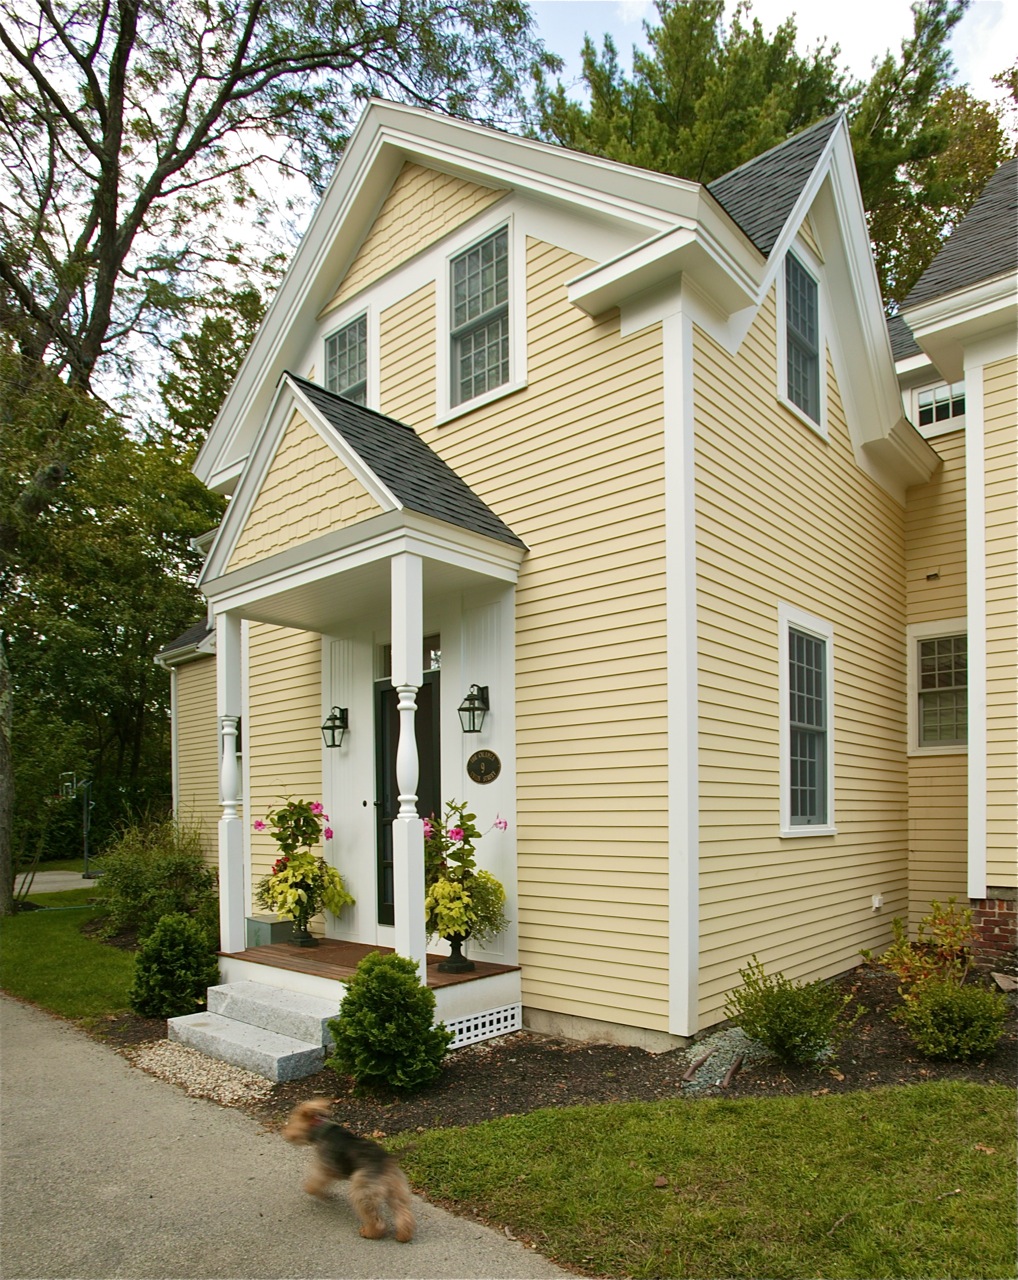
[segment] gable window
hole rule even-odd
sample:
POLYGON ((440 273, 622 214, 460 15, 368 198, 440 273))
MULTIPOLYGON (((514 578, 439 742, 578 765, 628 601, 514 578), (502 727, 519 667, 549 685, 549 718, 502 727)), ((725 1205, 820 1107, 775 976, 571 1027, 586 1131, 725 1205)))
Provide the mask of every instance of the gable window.
POLYGON ((780 606, 780 651, 779 694, 781 702, 780 741, 781 759, 781 826, 783 835, 833 833, 833 632, 831 625, 789 606, 780 606))
POLYGON ((817 280, 791 252, 785 258, 786 393, 789 400, 818 425, 821 419, 820 370, 819 295, 817 280))
POLYGON ((451 261, 452 404, 462 404, 509 382, 509 272, 508 227, 503 227, 451 261))
POLYGON ((327 389, 359 404, 366 404, 367 394, 367 316, 362 315, 325 339, 325 385, 327 389))
POLYGON ((962 426, 965 412, 965 391, 964 380, 950 384, 943 384, 918 390, 916 396, 917 425, 922 429, 938 427, 943 431, 957 429, 962 426))
POLYGON ((919 748, 961 746, 967 744, 967 693, 968 689, 967 638, 966 634, 954 634, 919 639, 917 643, 918 743, 919 748))

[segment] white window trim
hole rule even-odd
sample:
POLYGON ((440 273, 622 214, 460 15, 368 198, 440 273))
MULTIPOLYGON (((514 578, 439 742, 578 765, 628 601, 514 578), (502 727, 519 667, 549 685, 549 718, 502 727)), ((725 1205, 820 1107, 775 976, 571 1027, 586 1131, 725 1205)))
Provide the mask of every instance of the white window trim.
POLYGON ((780 603, 778 607, 779 709, 780 795, 780 837, 795 838, 835 835, 835 775, 834 630, 833 625, 794 606, 780 603), (789 712, 790 683, 789 678, 789 629, 796 629, 824 640, 826 644, 825 695, 828 716, 826 743, 826 776, 827 822, 823 824, 793 825, 791 821, 791 779, 790 758, 791 730, 789 712))
MULTIPOLYGON (((910 420, 925 440, 929 440, 965 429, 966 414, 962 414, 939 422, 935 421, 925 426, 919 424, 919 394, 949 384, 943 378, 915 386, 910 390, 910 420)), ((967 413, 967 388, 966 390, 966 411, 967 413)))
POLYGON ((968 618, 962 617, 908 625, 906 630, 907 644, 908 750, 909 756, 967 755, 969 743, 923 746, 919 740, 919 661, 918 654, 920 641, 950 635, 968 634, 968 618))
POLYGON ((446 241, 440 276, 436 283, 436 425, 441 425, 520 390, 527 385, 526 352, 526 245, 519 243, 518 220, 503 209, 480 222, 472 221, 469 227, 446 241), (451 333, 452 261, 503 227, 508 229, 509 313, 509 377, 507 382, 479 396, 453 404, 452 338, 451 333))
POLYGON ((355 308, 330 315, 328 327, 322 332, 319 344, 320 358, 320 375, 317 380, 322 387, 326 387, 327 367, 327 343, 330 338, 363 316, 366 320, 367 364, 367 380, 365 406, 377 410, 380 400, 379 322, 377 308, 361 301, 355 308))
POLYGON ((818 423, 789 398, 787 391, 787 332, 785 266, 784 260, 776 274, 777 367, 776 372, 777 397, 780 403, 813 432, 826 441, 828 436, 827 373, 827 313, 825 284, 822 265, 803 240, 797 239, 787 251, 794 255, 817 283, 818 353, 819 364, 818 375, 820 410, 818 423))

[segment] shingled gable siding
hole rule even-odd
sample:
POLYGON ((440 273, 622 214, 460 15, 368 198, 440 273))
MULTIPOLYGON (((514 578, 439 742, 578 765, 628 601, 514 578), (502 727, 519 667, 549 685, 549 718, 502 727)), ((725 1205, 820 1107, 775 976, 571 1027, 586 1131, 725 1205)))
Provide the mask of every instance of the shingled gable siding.
POLYGON ((215 867, 218 862, 217 825, 221 812, 218 788, 219 765, 218 754, 218 731, 216 717, 216 663, 214 657, 206 657, 175 667, 173 673, 175 688, 175 730, 177 755, 175 815, 181 822, 198 826, 201 832, 202 846, 208 864, 215 867))
MULTIPOLYGON (((321 638, 318 634, 251 622, 249 646, 249 702, 247 741, 250 792, 247 812, 252 822, 290 798, 313 801, 322 798, 321 680, 321 638)), ((278 855, 278 845, 266 834, 251 832, 252 895, 278 855)), ((312 927, 319 932, 320 920, 312 927)))
POLYGON ((661 332, 657 326, 622 340, 615 312, 593 322, 568 304, 563 283, 590 264, 571 252, 531 239, 527 241, 528 388, 434 428, 435 351, 433 289, 421 289, 382 315, 382 408, 412 424, 529 545, 516 594, 519 941, 524 1003, 531 1008, 656 1030, 667 1030, 667 805, 661 332))
POLYGON ((506 192, 481 186, 407 162, 398 176, 337 292, 320 314, 326 315, 362 289, 502 197, 506 192))
POLYGON ((1018 648, 1018 584, 1015 519, 1018 496, 1016 480, 1018 389, 1018 364, 1013 358, 983 368, 984 406, 986 515, 987 683, 987 775, 988 782, 987 839, 987 885, 995 887, 1016 886, 1015 856, 1018 845, 1018 823, 1016 819, 1016 762, 1018 758, 1018 686, 1015 655, 1018 648))
MULTIPOLYGON (((908 490, 906 521, 907 617, 909 625, 966 617, 965 436, 961 430, 930 441, 944 463, 929 482, 908 490)), ((943 902, 953 894, 964 900, 967 892, 967 754, 963 753, 912 755, 909 760, 909 845, 910 925, 914 930, 934 899, 943 902)))
POLYGON ((228 568, 234 570, 288 548, 299 545, 333 529, 344 527, 379 513, 378 504, 301 415, 293 414, 231 556, 228 568))
POLYGON ((857 964, 860 947, 879 945, 889 937, 889 918, 906 907, 906 675, 903 648, 904 512, 861 471, 854 460, 836 380, 827 362, 830 442, 823 441, 778 404, 774 391, 776 348, 774 291, 734 359, 698 330, 694 340, 698 556, 697 579, 699 671, 701 1026, 723 1016, 724 997, 754 953, 775 973, 829 976, 857 964), (779 838, 778 604, 784 601, 833 624, 835 661, 835 836, 779 838), (871 896, 884 894, 884 916, 873 915, 871 896))

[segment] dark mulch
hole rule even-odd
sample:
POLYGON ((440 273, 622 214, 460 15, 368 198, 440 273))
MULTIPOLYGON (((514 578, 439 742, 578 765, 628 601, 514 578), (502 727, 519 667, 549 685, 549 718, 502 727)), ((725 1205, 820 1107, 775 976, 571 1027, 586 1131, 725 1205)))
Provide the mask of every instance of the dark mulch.
MULTIPOLYGON (((680 1050, 657 1055, 622 1046, 578 1044, 521 1032, 451 1053, 438 1083, 412 1096, 358 1096, 351 1080, 328 1070, 296 1082, 275 1085, 268 1100, 252 1102, 248 1109, 270 1128, 278 1127, 295 1103, 314 1095, 335 1099, 334 1115, 356 1132, 383 1135, 434 1127, 471 1125, 498 1116, 526 1113, 542 1107, 611 1102, 644 1101, 680 1096, 690 1055, 680 1050)), ((890 1013, 900 1002, 893 975, 863 967, 838 980, 843 991, 852 990, 867 1012, 857 1020, 840 1048, 833 1066, 790 1068, 768 1063, 741 1070, 727 1088, 710 1087, 710 1094, 736 1098, 800 1094, 816 1095, 939 1080, 956 1080, 1015 1085, 1018 1020, 1013 1007, 1006 1033, 992 1056, 969 1063, 938 1063, 921 1058, 890 1013)), ((116 1048, 163 1037, 166 1028, 162 1021, 126 1016, 107 1020, 92 1031, 116 1048)))

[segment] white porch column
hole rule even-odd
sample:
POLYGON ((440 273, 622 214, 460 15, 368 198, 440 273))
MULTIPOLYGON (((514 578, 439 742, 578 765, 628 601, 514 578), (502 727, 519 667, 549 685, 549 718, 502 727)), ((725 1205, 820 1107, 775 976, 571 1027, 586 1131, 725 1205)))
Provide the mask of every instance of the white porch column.
POLYGON ((240 776, 237 763, 237 741, 242 704, 241 681, 242 659, 240 617, 225 612, 216 617, 217 707, 221 741, 220 784, 222 815, 218 824, 219 875, 221 946, 225 952, 241 952, 246 945, 245 926, 246 907, 244 877, 244 833, 239 809, 240 795, 240 776))
POLYGON ((422 682, 423 608, 422 593, 422 559, 416 554, 399 553, 391 559, 391 682, 398 695, 399 734, 396 758, 396 777, 399 796, 399 809, 392 828, 394 889, 395 951, 416 961, 422 983, 426 977, 426 939, 424 917, 424 870, 423 825, 416 808, 419 766, 415 726, 416 694, 422 682))

